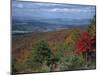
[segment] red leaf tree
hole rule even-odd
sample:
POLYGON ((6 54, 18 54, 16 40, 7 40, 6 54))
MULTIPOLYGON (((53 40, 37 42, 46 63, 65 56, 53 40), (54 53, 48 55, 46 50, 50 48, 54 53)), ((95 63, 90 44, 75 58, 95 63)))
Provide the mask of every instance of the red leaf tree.
POLYGON ((79 55, 79 54, 85 54, 85 57, 87 59, 88 56, 87 54, 88 54, 92 52, 95 51, 95 44, 96 44, 96 39, 95 36, 93 37, 90 36, 90 34, 88 32, 83 32, 78 42, 77 42, 77 44, 76 44, 76 49, 75 52, 77 54, 79 55), (87 55, 87 56, 86 56, 87 55))
POLYGON ((79 54, 83 52, 87 52, 87 51, 91 50, 91 38, 88 32, 84 32, 84 34, 83 32, 79 40, 76 45, 76 53, 79 54))

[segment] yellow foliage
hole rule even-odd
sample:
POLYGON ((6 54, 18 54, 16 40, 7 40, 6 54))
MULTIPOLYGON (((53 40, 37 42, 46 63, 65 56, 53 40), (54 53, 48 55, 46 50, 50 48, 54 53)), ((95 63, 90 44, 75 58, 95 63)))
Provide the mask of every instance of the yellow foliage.
POLYGON ((80 30, 78 29, 73 29, 69 31, 67 35, 66 40, 65 39, 66 44, 71 44, 69 43, 74 44, 75 44, 78 39, 79 39, 80 35, 80 30))

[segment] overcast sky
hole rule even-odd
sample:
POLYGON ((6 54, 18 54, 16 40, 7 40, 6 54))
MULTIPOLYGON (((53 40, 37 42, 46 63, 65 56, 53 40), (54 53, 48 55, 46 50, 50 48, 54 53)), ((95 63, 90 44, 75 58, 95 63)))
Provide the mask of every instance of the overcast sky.
POLYGON ((34 19, 38 20, 45 19, 92 19, 95 14, 95 6, 87 6, 77 5, 61 4, 56 4, 46 3, 42 3, 26 2, 19 2, 13 1, 12 4, 12 14, 13 18, 14 18, 18 17, 16 18, 26 19, 24 18, 29 19, 34 19))

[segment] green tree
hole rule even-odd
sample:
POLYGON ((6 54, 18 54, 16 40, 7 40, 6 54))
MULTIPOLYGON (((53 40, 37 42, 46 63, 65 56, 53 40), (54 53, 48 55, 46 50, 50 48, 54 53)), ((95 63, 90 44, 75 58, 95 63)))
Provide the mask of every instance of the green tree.
POLYGON ((48 66, 49 66, 52 58, 52 53, 50 48, 49 47, 48 43, 44 41, 42 41, 38 42, 34 47, 33 45, 32 52, 32 63, 33 67, 36 66, 38 66, 42 68, 41 65, 45 64, 44 63, 48 66))
POLYGON ((96 16, 94 16, 94 17, 91 21, 90 25, 89 25, 87 30, 90 34, 90 35, 94 37, 96 34, 96 16))

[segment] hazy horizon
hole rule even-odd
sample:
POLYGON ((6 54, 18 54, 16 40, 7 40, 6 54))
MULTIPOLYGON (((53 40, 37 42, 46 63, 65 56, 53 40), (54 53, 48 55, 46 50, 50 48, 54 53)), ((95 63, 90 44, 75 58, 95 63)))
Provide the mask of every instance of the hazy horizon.
POLYGON ((20 2, 20 1, 12 1, 13 3, 12 3, 12 20, 14 20, 14 21, 12 25, 17 25, 17 27, 13 27, 13 30, 17 30, 18 31, 18 30, 23 30, 24 29, 25 32, 25 29, 27 30, 32 30, 32 28, 31 27, 33 27, 33 31, 35 27, 35 30, 38 29, 40 30, 39 28, 41 28, 41 26, 43 26, 44 27, 44 29, 48 29, 48 28, 56 28, 56 27, 62 27, 63 25, 73 25, 73 26, 76 26, 76 25, 88 25, 90 22, 91 19, 93 19, 93 17, 95 16, 95 12, 97 11, 95 10, 96 7, 92 5, 58 4, 57 3, 44 3, 44 2, 20 2), (50 24, 52 27, 49 26, 50 24), (48 27, 45 27, 45 26, 48 26, 48 27), (22 24, 23 26, 21 26, 22 24), (20 27, 22 27, 21 29, 20 27), (28 29, 26 29, 28 27, 28 29), (40 25, 42 25, 40 26, 40 25), (25 27, 26 26, 26 28, 25 27), (28 25, 28 26, 27 25, 28 25), (34 26, 33 26, 34 25, 34 26), (54 26, 55 25, 55 26, 54 26), (58 26, 59 25, 59 26, 58 26), (39 27, 38 26, 39 26, 39 27), (31 29, 30 29, 31 28, 31 29))

